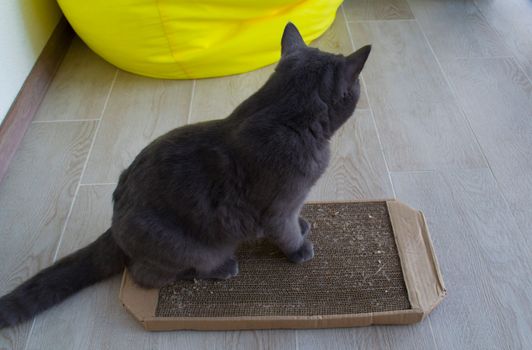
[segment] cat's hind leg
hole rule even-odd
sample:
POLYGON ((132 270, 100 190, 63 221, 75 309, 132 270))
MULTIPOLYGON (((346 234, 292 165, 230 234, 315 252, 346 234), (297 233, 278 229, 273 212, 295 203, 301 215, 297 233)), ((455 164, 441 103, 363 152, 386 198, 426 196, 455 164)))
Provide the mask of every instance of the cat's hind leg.
POLYGON ((143 287, 148 288, 160 288, 165 286, 174 282, 179 278, 177 273, 172 272, 163 270, 144 262, 134 262, 128 265, 128 271, 131 276, 136 283, 143 287))

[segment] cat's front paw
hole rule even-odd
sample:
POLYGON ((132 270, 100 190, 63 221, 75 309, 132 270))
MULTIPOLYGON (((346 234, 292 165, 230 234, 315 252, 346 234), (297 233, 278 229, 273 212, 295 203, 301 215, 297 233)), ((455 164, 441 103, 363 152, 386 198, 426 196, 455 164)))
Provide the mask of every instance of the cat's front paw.
POLYGON ((300 217, 299 218, 299 224, 301 231, 302 236, 305 237, 310 233, 310 224, 304 218, 300 217))
POLYGON ((312 259, 314 256, 313 244, 309 240, 305 239, 301 247, 296 251, 295 252, 288 255, 288 259, 293 262, 296 263, 301 263, 312 259))

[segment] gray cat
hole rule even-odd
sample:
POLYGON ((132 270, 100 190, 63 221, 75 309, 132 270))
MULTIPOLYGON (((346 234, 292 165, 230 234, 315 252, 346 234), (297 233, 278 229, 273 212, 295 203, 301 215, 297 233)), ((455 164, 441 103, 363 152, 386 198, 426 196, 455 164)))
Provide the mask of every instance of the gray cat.
POLYGON ((113 195, 114 207, 111 227, 92 244, 58 261, 0 299, 0 328, 17 324, 52 306, 83 288, 120 272, 127 267, 134 281, 145 287, 161 287, 181 278, 226 279, 238 275, 238 264, 234 257, 237 246, 243 241, 270 238, 292 262, 301 263, 313 257, 313 246, 308 237, 311 226, 299 215, 305 199, 312 186, 324 172, 329 162, 329 141, 335 132, 353 113, 359 97, 360 88, 358 78, 372 47, 366 46, 346 57, 327 53, 306 46, 295 25, 287 24, 282 39, 282 57, 274 72, 262 88, 236 108, 228 118, 176 128, 147 145, 121 175, 113 195))

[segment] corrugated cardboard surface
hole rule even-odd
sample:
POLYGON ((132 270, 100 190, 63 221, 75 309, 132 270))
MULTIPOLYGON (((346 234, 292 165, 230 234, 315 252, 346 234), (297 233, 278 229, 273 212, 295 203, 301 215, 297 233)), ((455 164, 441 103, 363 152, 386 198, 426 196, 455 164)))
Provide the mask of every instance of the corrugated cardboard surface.
MULTIPOLYGON (((387 207, 402 271, 410 305, 409 309, 382 311, 373 312, 332 314, 322 307, 322 315, 310 312, 302 316, 301 311, 274 313, 257 312, 258 316, 246 310, 246 305, 241 303, 242 315, 234 312, 229 313, 232 317, 225 317, 226 313, 214 312, 196 312, 203 317, 189 313, 185 316, 175 317, 181 310, 175 309, 165 313, 174 317, 156 317, 162 312, 157 313, 157 305, 160 297, 159 290, 147 290, 137 287, 125 271, 120 292, 120 298, 127 310, 149 330, 168 330, 185 329, 208 330, 259 329, 284 328, 322 328, 364 326, 374 324, 405 324, 418 322, 436 306, 445 295, 445 290, 439 269, 423 215, 419 212, 395 200, 390 200, 379 204, 372 202, 352 202, 351 208, 360 211, 364 206, 387 207)), ((345 307, 354 310, 366 310, 365 308, 345 307)), ((345 207, 345 202, 336 205, 345 207)), ((202 287, 209 288, 209 284, 202 287)), ((377 306, 376 310, 383 310, 377 306)), ((343 246, 347 242, 341 242, 343 246)))
POLYGON ((161 289, 155 316, 162 317, 176 317, 295 316, 332 315, 404 310, 411 309, 386 202, 364 202, 360 203, 308 203, 304 207, 300 215, 312 223, 311 239, 314 245, 315 257, 303 264, 292 264, 275 245, 267 241, 251 242, 241 245, 236 254, 240 267, 240 275, 225 281, 177 281, 161 289))

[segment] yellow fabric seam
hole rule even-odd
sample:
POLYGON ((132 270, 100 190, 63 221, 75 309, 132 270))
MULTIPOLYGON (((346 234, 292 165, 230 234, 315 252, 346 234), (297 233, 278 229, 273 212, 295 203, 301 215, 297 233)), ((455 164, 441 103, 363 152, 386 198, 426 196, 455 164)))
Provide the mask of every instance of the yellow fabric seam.
POLYGON ((192 79, 189 73, 184 68, 180 62, 179 62, 174 53, 174 50, 170 41, 170 40, 161 11, 159 0, 155 0, 155 2, 158 12, 161 23, 162 28, 167 42, 171 57, 173 58, 175 63, 177 64, 184 74, 188 79, 192 79))

